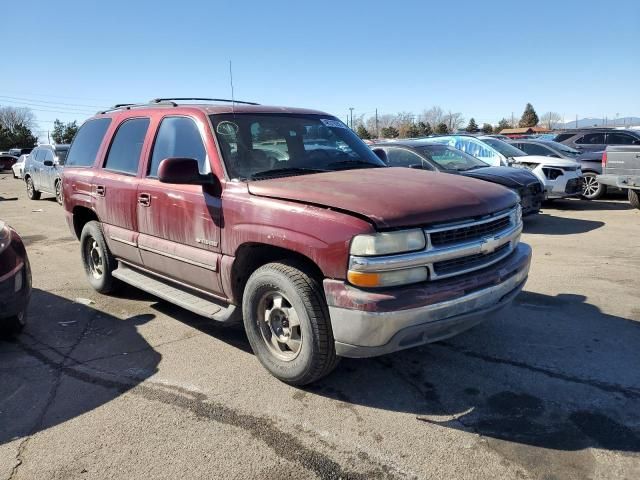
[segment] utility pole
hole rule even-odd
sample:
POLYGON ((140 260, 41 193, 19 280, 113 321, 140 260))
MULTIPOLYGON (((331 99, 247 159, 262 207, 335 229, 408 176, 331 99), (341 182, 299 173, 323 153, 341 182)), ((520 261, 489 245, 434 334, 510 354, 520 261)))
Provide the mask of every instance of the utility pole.
POLYGON ((48 129, 47 132, 48 143, 47 141, 48 144, 52 143, 50 141, 50 133, 48 129))
POLYGON ((349 107, 350 113, 350 126, 353 131, 353 113, 354 107, 349 107))
POLYGON ((511 124, 512 128, 515 128, 514 121, 514 114, 515 113, 511 112, 511 124))
POLYGON ((575 127, 577 130, 578 126, 578 114, 576 114, 575 127))
POLYGON ((379 138, 378 125, 378 112, 376 107, 375 114, 375 122, 376 138, 379 138))

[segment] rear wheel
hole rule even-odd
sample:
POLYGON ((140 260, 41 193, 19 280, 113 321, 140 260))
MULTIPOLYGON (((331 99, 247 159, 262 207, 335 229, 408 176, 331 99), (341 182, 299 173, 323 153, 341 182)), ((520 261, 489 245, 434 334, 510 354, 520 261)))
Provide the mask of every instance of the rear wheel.
POLYGON ((62 184, 61 180, 57 180, 55 184, 55 194, 57 202, 61 205, 63 204, 62 184))
POLYGON ((243 319, 246 332, 253 351, 258 359, 269 372, 282 381, 294 385, 306 385, 330 373, 338 363, 330 321, 321 285, 314 277, 306 272, 303 266, 287 262, 266 264, 256 270, 248 280, 243 297, 243 319))
POLYGON ((631 189, 628 189, 628 198, 631 205, 635 208, 640 209, 640 191, 631 189))
POLYGON ((35 189, 35 187, 33 181, 31 177, 27 177, 26 182, 27 194, 29 199, 34 200, 39 200, 41 196, 41 193, 35 189))
POLYGON ((109 293, 115 290, 117 286, 117 281, 112 275, 113 270, 117 267, 117 262, 109 250, 107 245, 99 222, 95 221, 90 221, 83 227, 80 240, 82 260, 87 278, 92 287, 97 291, 104 294, 109 293))
POLYGON ((606 192, 606 186, 600 184, 597 180, 597 174, 592 172, 586 172, 583 176, 583 190, 582 195, 584 199, 591 200, 595 200, 601 198, 606 192))

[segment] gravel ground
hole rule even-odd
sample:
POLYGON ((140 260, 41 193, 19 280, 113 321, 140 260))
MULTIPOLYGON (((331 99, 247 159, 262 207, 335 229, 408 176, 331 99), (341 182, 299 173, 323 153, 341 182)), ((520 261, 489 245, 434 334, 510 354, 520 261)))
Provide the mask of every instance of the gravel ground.
POLYGON ((28 201, 23 183, 0 173, 0 216, 24 235, 33 270, 34 288, 27 330, 15 341, 0 341, 0 478, 25 479, 188 478, 363 478, 539 478, 543 479, 640 478, 640 212, 617 198, 594 202, 571 200, 552 202, 538 217, 526 220, 523 240, 533 246, 534 258, 528 285, 512 306, 467 333, 443 342, 374 359, 344 360, 333 375, 307 388, 292 388, 271 377, 254 358, 241 328, 216 325, 131 288, 116 296, 102 296, 89 288, 81 268, 78 243, 65 226, 62 208, 51 199, 28 201))

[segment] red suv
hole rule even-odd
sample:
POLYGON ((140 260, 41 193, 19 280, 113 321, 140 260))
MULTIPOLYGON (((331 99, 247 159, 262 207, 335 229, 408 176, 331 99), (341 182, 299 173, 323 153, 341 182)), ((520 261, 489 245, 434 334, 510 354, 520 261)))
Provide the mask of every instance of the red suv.
POLYGON ((332 370, 340 357, 370 357, 435 341, 460 333, 486 318, 488 313, 508 304, 522 289, 528 274, 531 250, 519 241, 522 225, 517 196, 504 187, 474 179, 403 168, 388 168, 341 120, 319 111, 204 99, 158 99, 147 104, 117 106, 88 120, 80 129, 70 149, 63 177, 64 205, 69 226, 80 241, 83 261, 88 280, 98 292, 109 293, 122 281, 212 320, 227 322, 242 318, 251 347, 262 364, 280 380, 299 385, 314 381, 332 370))

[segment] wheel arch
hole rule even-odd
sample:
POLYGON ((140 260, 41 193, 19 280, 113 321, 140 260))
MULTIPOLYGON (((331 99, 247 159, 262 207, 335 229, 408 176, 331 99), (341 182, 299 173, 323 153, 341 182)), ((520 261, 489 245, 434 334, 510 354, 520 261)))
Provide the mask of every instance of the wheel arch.
POLYGON ((77 239, 80 239, 81 234, 84 227, 89 221, 98 221, 99 223, 99 218, 94 210, 88 207, 84 206, 75 206, 72 211, 73 217, 73 225, 75 234, 77 239))
POLYGON ((242 244, 237 248, 234 260, 230 267, 229 275, 230 287, 232 299, 237 304, 241 304, 243 295, 244 289, 249 278, 255 270, 268 263, 285 260, 294 262, 300 265, 304 269, 306 273, 315 278, 321 283, 324 275, 321 269, 312 259, 301 253, 284 248, 267 244, 255 242, 250 242, 242 244))

